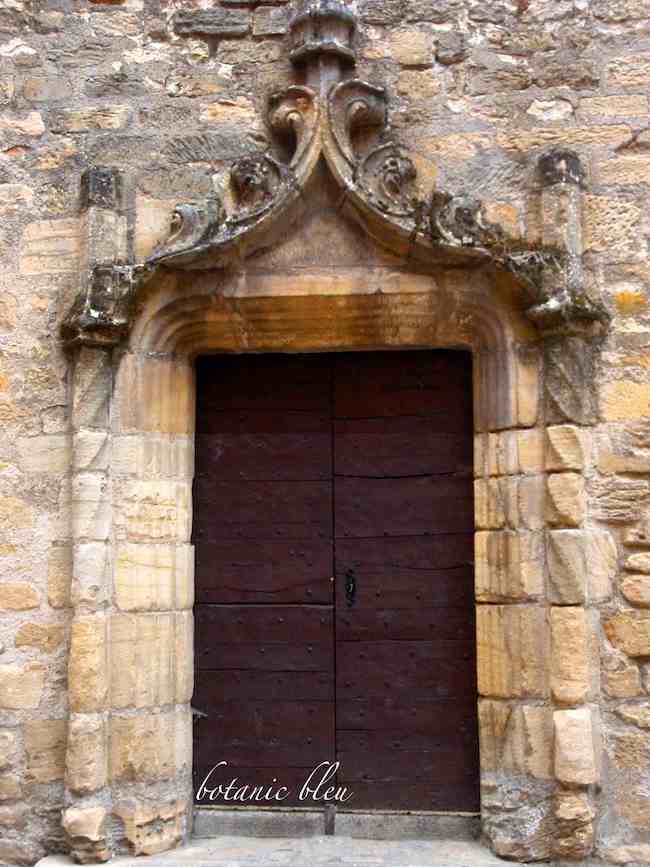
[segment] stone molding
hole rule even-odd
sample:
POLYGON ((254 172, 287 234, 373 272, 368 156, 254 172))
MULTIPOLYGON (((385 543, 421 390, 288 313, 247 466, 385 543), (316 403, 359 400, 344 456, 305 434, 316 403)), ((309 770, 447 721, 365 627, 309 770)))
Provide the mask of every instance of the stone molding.
MULTIPOLYGON (((321 157, 341 190, 341 213, 355 220, 381 246, 414 265, 431 269, 448 264, 470 268, 495 266, 515 276, 524 312, 543 332, 601 330, 609 318, 605 307, 584 290, 580 229, 583 171, 576 153, 558 148, 544 155, 537 164, 542 188, 543 238, 538 245, 508 237, 501 227, 488 221, 480 200, 435 189, 425 197, 418 188, 414 162, 391 134, 388 118, 389 99, 386 89, 350 76, 355 60, 353 40, 356 23, 350 8, 338 0, 311 0, 294 15, 290 27, 290 57, 295 66, 306 67, 307 86, 294 85, 269 97, 266 121, 277 142, 290 145, 291 156, 285 163, 271 150, 249 154, 237 160, 221 180, 220 189, 203 201, 178 203, 167 240, 143 262, 127 263, 123 256, 93 249, 96 239, 89 234, 85 282, 61 329, 67 345, 118 345, 130 331, 142 287, 161 269, 194 270, 227 270, 252 253, 272 246, 288 225, 296 222, 309 198, 310 182, 321 157), (373 143, 360 148, 357 137, 360 132, 373 143)), ((91 217, 99 211, 119 213, 121 178, 105 168, 90 168, 83 181, 82 212, 91 217)))

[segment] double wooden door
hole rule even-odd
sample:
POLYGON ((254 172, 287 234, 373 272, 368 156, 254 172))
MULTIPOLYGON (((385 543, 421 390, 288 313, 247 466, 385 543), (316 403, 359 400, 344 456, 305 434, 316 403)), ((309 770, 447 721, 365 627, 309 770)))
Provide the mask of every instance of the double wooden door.
MULTIPOLYGON (((196 546, 196 685, 193 706, 207 715, 195 723, 195 792, 214 765, 224 762, 211 777, 210 788, 237 778, 238 785, 283 787, 283 805, 315 806, 313 796, 300 799, 303 785, 315 767, 325 761, 340 763, 333 783, 350 794, 346 809, 478 810, 478 765, 473 588, 472 418, 471 355, 450 350, 339 354, 214 356, 198 359, 194 542, 196 546)), ((230 801, 218 792, 212 804, 230 801)))

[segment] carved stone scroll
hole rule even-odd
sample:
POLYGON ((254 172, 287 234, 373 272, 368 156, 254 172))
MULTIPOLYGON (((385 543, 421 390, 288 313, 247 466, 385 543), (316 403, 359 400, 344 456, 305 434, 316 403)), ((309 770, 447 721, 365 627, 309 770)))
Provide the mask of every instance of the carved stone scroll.
MULTIPOLYGON (((512 238, 487 220, 480 200, 435 189, 427 197, 418 189, 416 167, 402 146, 389 136, 387 91, 382 87, 348 76, 354 61, 355 20, 349 7, 340 0, 309 0, 294 17, 290 27, 291 60, 298 66, 306 66, 308 86, 293 86, 269 97, 267 121, 272 134, 291 156, 284 163, 273 150, 249 154, 236 161, 225 174, 213 178, 214 194, 200 202, 183 202, 176 207, 168 239, 143 263, 126 264, 117 251, 90 254, 84 286, 64 325, 62 334, 68 343, 115 344, 127 335, 140 287, 160 268, 191 270, 224 269, 243 260, 253 252, 271 246, 303 212, 309 197, 309 183, 322 156, 341 191, 341 213, 354 218, 377 243, 419 267, 433 268, 442 264, 498 268, 513 274, 521 290, 522 309, 545 332, 593 329, 607 324, 607 310, 583 290, 580 226, 583 175, 578 156, 567 150, 554 150, 539 161, 545 231, 542 243, 534 246, 512 238)), ((99 174, 85 189, 96 192, 97 210, 110 211, 107 205, 117 200, 120 184, 99 174)))

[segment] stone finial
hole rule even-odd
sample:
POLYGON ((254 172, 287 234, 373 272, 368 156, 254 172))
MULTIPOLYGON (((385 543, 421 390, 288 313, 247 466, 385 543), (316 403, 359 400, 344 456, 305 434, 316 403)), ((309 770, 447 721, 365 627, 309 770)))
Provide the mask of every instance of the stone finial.
POLYGON ((582 186, 584 181, 584 171, 579 156, 574 152, 565 148, 554 148, 539 158, 538 166, 543 186, 550 186, 561 183, 582 186))
POLYGON ((332 83, 340 80, 343 67, 355 65, 355 55, 352 43, 356 28, 356 18, 350 6, 341 0, 308 0, 297 10, 290 23, 290 60, 297 66, 307 66, 307 85, 324 93, 332 83))

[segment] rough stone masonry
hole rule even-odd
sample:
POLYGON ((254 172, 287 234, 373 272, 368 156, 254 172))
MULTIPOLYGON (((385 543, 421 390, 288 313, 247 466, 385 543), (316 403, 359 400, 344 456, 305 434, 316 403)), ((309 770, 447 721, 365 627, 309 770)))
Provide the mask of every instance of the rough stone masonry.
MULTIPOLYGON (((0 771, 0 865, 30 865, 48 853, 71 852, 82 864, 103 861, 118 853, 159 853, 186 839, 190 826, 192 648, 191 438, 191 335, 165 355, 160 349, 190 307, 179 303, 154 340, 137 316, 129 347, 65 349, 60 327, 88 277, 89 261, 142 262, 167 236, 178 202, 206 202, 232 162, 275 145, 265 120, 267 96, 296 82, 284 41, 293 9, 285 3, 214 0, 0 0, 0 771), (119 210, 82 208, 82 176, 97 167, 120 174, 119 210)), ((506 858, 609 865, 650 863, 650 225, 650 4, 645 0, 358 0, 355 76, 388 89, 390 132, 407 148, 424 186, 480 197, 488 219, 530 246, 547 241, 570 223, 587 293, 605 306, 611 323, 599 336, 536 333, 519 315, 514 284, 485 272, 439 273, 435 287, 421 289, 398 254, 370 252, 357 230, 339 230, 346 289, 325 289, 325 267, 293 282, 301 290, 270 312, 263 291, 227 308, 227 332, 255 347, 252 323, 277 348, 289 322, 306 320, 303 297, 329 321, 345 321, 345 340, 315 331, 310 346, 363 345, 365 318, 354 319, 360 260, 389 297, 380 314, 386 346, 414 344, 436 291, 450 300, 449 332, 464 338, 463 301, 482 293, 512 316, 500 361, 477 387, 476 484, 476 557, 483 826, 487 845, 506 858), (540 159, 554 148, 571 149, 584 173, 551 203, 538 172, 540 159)), ((138 299, 144 309, 183 298, 183 280, 170 272, 138 299)), ((208 298, 196 321, 220 318, 217 284, 202 275, 191 290, 208 298)), ((281 279, 300 261, 300 250, 287 244, 263 266, 281 279)), ((240 284, 255 287, 255 274, 242 266, 240 284)), ((305 223, 317 243, 324 230, 314 221, 305 223)))

